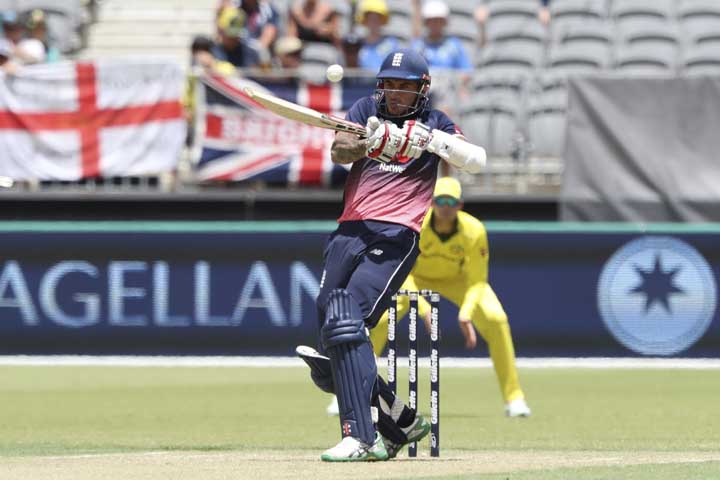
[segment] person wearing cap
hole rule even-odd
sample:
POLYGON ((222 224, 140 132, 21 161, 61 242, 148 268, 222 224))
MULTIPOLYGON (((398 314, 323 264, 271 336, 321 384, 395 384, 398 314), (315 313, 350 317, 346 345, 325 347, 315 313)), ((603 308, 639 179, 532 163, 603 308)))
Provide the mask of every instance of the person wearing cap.
POLYGON ((362 0, 356 14, 356 22, 364 26, 367 31, 362 48, 359 53, 359 64, 360 68, 376 71, 380 66, 383 60, 389 52, 399 48, 401 43, 396 37, 384 35, 382 31, 384 25, 388 24, 390 12, 385 0, 362 0))
POLYGON ((245 26, 249 38, 255 39, 262 48, 269 50, 277 38, 279 29, 280 17, 278 13, 271 3, 266 0, 221 0, 216 10, 218 19, 229 9, 242 9, 246 17, 245 26))
POLYGON ((446 3, 440 0, 428 0, 421 5, 420 12, 426 32, 425 36, 413 39, 410 47, 420 52, 425 56, 432 71, 440 69, 461 71, 468 74, 472 71, 473 66, 468 53, 461 42, 457 37, 446 35, 445 31, 450 11, 446 3))
POLYGON ((302 51, 303 45, 301 40, 296 37, 286 36, 278 39, 275 43, 274 49, 276 60, 276 66, 283 69, 296 69, 300 67, 302 62, 302 51))
POLYGON ((337 395, 342 439, 337 445, 323 452, 321 459, 328 462, 381 461, 396 456, 402 447, 429 434, 430 426, 421 414, 403 404, 378 374, 368 330, 374 328, 412 268, 419 253, 418 243, 422 223, 430 206, 439 166, 443 160, 464 171, 477 174, 487 162, 485 150, 466 141, 457 125, 444 112, 429 107, 430 74, 427 62, 419 53, 408 48, 390 51, 379 68, 374 95, 361 97, 348 111, 345 119, 365 127, 363 136, 347 132, 337 132, 330 153, 332 163, 351 166, 343 194, 343 208, 337 227, 325 244, 323 270, 316 302, 318 317, 318 351, 309 362, 312 380, 322 390, 337 395), (330 368, 318 368, 318 354, 330 368))
POLYGON ((228 62, 238 68, 253 67, 260 65, 260 55, 258 49, 252 48, 246 38, 245 22, 246 18, 244 11, 236 8, 223 9, 223 11, 217 20, 217 24, 219 41, 213 46, 212 51, 213 56, 219 60, 228 62))
MULTIPOLYGON (((462 191, 460 183, 452 177, 441 177, 437 182, 433 194, 432 207, 423 221, 419 242, 420 253, 413 269, 401 288, 412 291, 427 289, 435 291, 459 307, 458 321, 467 349, 474 349, 477 344, 476 330, 487 343, 505 405, 505 414, 510 417, 527 417, 531 413, 521 389, 515 364, 515 353, 507 315, 488 281, 489 247, 485 227, 478 219, 463 211, 462 191)), ((375 354, 380 356, 386 345, 388 325, 386 312, 370 334, 375 354)), ((421 296, 419 306, 419 314, 429 326, 430 306, 421 296)), ((402 317, 408 309, 408 297, 400 297, 397 319, 402 317)))

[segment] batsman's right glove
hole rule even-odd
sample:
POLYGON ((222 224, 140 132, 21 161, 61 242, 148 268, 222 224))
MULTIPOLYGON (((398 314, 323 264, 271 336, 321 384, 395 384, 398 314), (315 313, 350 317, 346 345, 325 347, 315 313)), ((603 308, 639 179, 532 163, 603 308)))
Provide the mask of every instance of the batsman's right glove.
POLYGON ((403 133, 401 129, 389 121, 381 122, 377 117, 373 116, 368 119, 366 126, 367 136, 367 157, 386 163, 393 160, 398 152, 403 140, 403 133))

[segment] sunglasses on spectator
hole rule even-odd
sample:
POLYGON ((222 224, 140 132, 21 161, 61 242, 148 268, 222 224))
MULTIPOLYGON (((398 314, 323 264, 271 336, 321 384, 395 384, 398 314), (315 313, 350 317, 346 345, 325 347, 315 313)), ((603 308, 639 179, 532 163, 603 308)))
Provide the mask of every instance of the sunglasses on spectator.
POLYGON ((445 196, 441 196, 443 197, 436 197, 433 202, 438 206, 442 206, 455 207, 461 202, 457 199, 452 197, 445 196))

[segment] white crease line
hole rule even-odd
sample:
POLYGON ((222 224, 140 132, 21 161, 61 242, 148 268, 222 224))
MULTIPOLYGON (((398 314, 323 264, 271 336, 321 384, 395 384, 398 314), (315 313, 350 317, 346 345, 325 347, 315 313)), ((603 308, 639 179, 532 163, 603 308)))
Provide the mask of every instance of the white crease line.
MULTIPOLYGON (((241 356, 95 356, 73 355, 19 355, 15 356, 0 356, 0 366, 96 366, 119 367, 247 367, 264 368, 287 367, 305 367, 305 363, 297 357, 241 356)), ((590 358, 534 358, 522 357, 517 359, 518 368, 529 369, 562 368, 603 369, 686 369, 709 370, 720 369, 720 358, 608 358, 604 357, 590 358)), ((440 357, 441 368, 491 368, 492 364, 489 358, 440 357)), ((426 369, 429 365, 428 357, 422 357, 418 363, 426 369)), ((400 367, 407 365, 407 357, 400 357, 397 362, 400 367)), ((382 358, 378 363, 381 368, 386 367, 386 359, 382 358)))

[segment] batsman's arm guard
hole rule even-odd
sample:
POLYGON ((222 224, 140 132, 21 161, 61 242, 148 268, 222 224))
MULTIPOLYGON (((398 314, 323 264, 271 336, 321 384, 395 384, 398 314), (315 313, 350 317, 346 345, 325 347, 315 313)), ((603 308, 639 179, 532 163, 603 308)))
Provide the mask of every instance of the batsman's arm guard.
POLYGON ((426 150, 437 155, 452 165, 464 171, 471 173, 479 173, 486 164, 486 154, 485 149, 481 147, 468 142, 457 136, 452 135, 437 129, 432 130, 432 137, 426 150))

